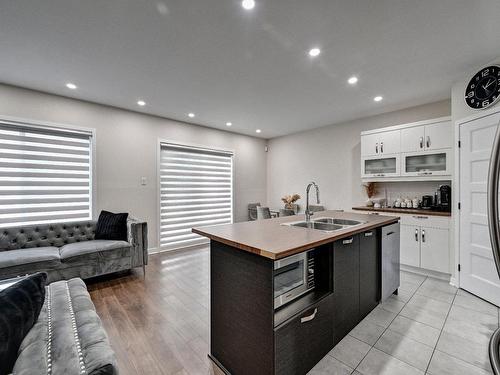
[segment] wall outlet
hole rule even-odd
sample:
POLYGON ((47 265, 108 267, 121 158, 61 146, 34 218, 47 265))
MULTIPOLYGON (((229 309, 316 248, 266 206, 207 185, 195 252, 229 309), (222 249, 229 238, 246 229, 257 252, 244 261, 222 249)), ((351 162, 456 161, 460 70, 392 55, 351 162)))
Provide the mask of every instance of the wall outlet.
POLYGON ((141 184, 142 186, 146 186, 147 184, 147 177, 141 177, 141 184))

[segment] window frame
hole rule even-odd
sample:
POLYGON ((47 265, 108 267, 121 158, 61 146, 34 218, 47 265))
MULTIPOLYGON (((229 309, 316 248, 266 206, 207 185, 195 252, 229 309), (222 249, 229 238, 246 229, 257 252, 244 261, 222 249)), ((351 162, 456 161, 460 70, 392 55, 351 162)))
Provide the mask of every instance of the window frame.
POLYGON ((90 220, 96 220, 98 215, 96 201, 97 203, 97 189, 96 166, 96 154, 97 132, 95 128, 86 127, 69 124, 60 123, 48 121, 42 121, 29 118, 24 118, 4 115, 0 115, 0 123, 42 131, 50 131, 55 133, 59 132, 63 133, 88 134, 90 138, 90 209, 91 216, 90 220))
MULTIPOLYGON (((179 251, 200 246, 200 244, 186 246, 173 249, 161 248, 161 174, 160 170, 161 164, 161 153, 162 145, 168 145, 195 149, 216 152, 226 153, 231 154, 232 158, 231 167, 231 223, 234 223, 235 194, 234 189, 235 185, 234 181, 235 175, 235 153, 233 149, 212 147, 200 144, 176 141, 160 138, 158 137, 156 151, 156 188, 157 192, 156 207, 156 217, 157 223, 156 227, 157 233, 156 237, 157 239, 157 247, 152 249, 150 247, 150 253, 154 253, 174 251, 179 251)), ((206 243, 208 244, 209 240, 207 239, 206 243)))

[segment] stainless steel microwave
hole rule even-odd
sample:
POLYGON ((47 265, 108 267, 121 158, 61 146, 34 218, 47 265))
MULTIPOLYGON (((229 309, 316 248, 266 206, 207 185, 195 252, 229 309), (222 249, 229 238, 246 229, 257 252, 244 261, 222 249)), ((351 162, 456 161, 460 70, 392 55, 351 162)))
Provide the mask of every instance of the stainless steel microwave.
POLYGON ((314 249, 302 253, 290 256, 274 262, 274 309, 278 308, 288 303, 315 288, 315 264, 314 249))

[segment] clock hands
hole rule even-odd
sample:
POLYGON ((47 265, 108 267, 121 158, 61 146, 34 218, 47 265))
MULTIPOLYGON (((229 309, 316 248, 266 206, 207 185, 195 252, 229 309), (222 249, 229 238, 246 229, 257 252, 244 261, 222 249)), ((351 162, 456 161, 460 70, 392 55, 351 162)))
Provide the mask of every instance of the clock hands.
POLYGON ((489 80, 487 84, 485 84, 487 85, 482 87, 485 89, 495 82, 495 79, 490 80, 492 81, 489 80))

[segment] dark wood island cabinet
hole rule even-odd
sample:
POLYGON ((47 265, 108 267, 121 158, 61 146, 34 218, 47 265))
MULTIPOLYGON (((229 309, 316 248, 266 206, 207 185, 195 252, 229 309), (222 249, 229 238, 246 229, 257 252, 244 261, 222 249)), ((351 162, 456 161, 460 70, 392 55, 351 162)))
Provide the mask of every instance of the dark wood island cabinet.
POLYGON ((298 218, 284 218, 192 229, 197 233, 211 238, 210 265, 210 358, 226 373, 236 375, 306 374, 322 358, 380 302, 381 243, 381 227, 397 222, 399 218, 324 211, 316 214, 317 217, 336 217, 359 220, 364 224, 329 233, 307 228, 296 228, 281 224, 298 218), (314 249, 314 289, 275 309, 274 290, 275 262, 314 249))

